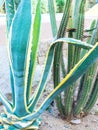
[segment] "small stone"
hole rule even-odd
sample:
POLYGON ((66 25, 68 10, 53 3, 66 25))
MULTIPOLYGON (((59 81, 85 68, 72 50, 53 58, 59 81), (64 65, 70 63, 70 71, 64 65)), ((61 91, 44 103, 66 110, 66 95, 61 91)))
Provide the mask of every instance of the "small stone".
POLYGON ((70 126, 68 125, 64 125, 64 127, 70 129, 70 126))
POLYGON ((96 120, 92 120, 92 122, 98 123, 98 121, 96 120))
POLYGON ((74 125, 79 125, 81 122, 81 120, 79 119, 74 119, 69 122, 74 125))
POLYGON ((88 127, 88 124, 86 124, 85 127, 88 127))

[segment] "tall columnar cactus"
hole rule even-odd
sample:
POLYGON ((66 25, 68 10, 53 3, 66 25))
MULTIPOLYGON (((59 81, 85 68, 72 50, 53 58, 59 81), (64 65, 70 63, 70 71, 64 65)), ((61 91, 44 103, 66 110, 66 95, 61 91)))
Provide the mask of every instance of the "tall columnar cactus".
MULTIPOLYGON (((98 58, 98 43, 94 44, 96 45, 91 45, 76 39, 72 38, 61 38, 64 34, 64 27, 66 30, 66 24, 68 20, 68 13, 66 19, 66 11, 65 11, 62 22, 63 26, 61 25, 59 32, 57 36, 57 39, 52 42, 47 53, 46 59, 42 75, 39 82, 38 86, 35 91, 33 88, 33 94, 31 97, 32 84, 34 79, 34 75, 36 66, 37 56, 37 51, 38 47, 40 30, 41 20, 41 11, 40 7, 41 3, 41 0, 37 0, 36 12, 34 16, 34 21, 32 21, 32 7, 31 0, 4 0, 6 1, 1 0, 1 6, 5 1, 6 9, 6 13, 7 31, 8 45, 7 45, 9 61, 10 69, 11 84, 12 94, 12 101, 9 101, 0 91, 0 100, 4 106, 5 107, 4 112, 4 113, 0 115, 0 129, 14 130, 25 129, 38 129, 38 127, 40 123, 40 119, 39 117, 44 110, 46 110, 49 105, 54 99, 54 98, 58 98, 59 100, 59 94, 63 91, 64 91, 80 77, 89 69, 93 63, 95 63, 98 58), (46 98, 41 104, 40 106, 38 105, 40 97, 44 91, 50 71, 54 62, 56 62, 56 53, 59 47, 61 48, 63 44, 64 41, 65 45, 67 43, 75 47, 76 46, 88 51, 78 63, 69 72, 63 79, 60 83, 59 81, 57 85, 55 88, 46 98)), ((86 102, 88 103, 90 107, 85 106, 87 111, 88 111, 91 106, 96 99, 97 95, 96 97, 91 96, 91 102, 86 102)), ((96 96, 97 77, 95 80, 94 87, 92 90, 92 94, 93 92, 96 96)), ((68 6, 70 2, 66 3, 67 11, 69 11, 69 6, 68 6)), ((54 33, 55 35, 55 31, 53 31, 54 33)), ((58 57, 60 53, 59 52, 58 57)))
MULTIPOLYGON (((77 80, 75 83, 68 87, 68 89, 61 94, 56 98, 56 102, 58 109, 62 116, 68 119, 73 118, 71 117, 76 116, 82 112, 84 112, 84 114, 87 114, 91 109, 95 103, 97 99, 98 91, 96 91, 96 94, 94 90, 97 90, 97 76, 96 76, 98 72, 97 67, 98 63, 97 62, 91 66, 87 72, 83 75, 82 75, 81 79, 77 80), (74 94, 77 92, 77 95, 74 94), (77 90, 76 88, 77 86, 77 90), (90 101, 91 99, 91 103, 90 101)), ((85 40, 84 37, 84 33, 85 31, 87 36, 86 40, 88 44, 92 45, 96 44, 96 43, 98 39, 98 22, 95 20, 93 21, 89 30, 85 30, 84 28, 84 24, 85 6, 86 0, 66 0, 65 4, 65 8, 59 28, 53 37, 56 38, 54 37, 58 38, 58 36, 63 37, 64 37, 66 33, 68 33, 68 37, 77 39, 81 40, 85 40), (65 15, 65 19, 64 17, 65 15)), ((64 67, 64 62, 62 56, 62 47, 59 46, 61 45, 57 45, 55 52, 54 63, 54 76, 53 74, 54 80, 54 89, 61 80, 62 75, 60 74, 63 74, 63 77, 67 75, 71 70, 79 61, 88 51, 86 50, 81 49, 79 46, 74 46, 70 44, 68 44, 68 56, 67 61, 69 62, 65 64, 67 64, 67 71, 64 67)), ((53 0, 49 0, 48 3, 50 5, 49 8, 50 12, 52 29, 53 31, 56 25, 56 18, 51 15, 56 13, 55 12, 53 8, 53 0), (52 24, 53 22, 54 21, 55 21, 55 25, 52 24), (52 3, 52 7, 51 5, 52 3), (50 9, 51 7, 51 11, 50 9)))

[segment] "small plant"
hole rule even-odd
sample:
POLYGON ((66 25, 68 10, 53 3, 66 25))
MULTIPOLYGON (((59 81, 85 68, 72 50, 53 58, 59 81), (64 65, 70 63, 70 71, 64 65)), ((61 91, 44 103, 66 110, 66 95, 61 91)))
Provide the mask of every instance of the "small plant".
POLYGON ((33 90, 34 93, 31 97, 32 82, 33 82, 36 65, 38 44, 40 31, 41 19, 41 0, 37 1, 36 13, 35 14, 34 20, 32 23, 32 1, 30 0, 5 0, 6 16, 7 24, 8 52, 10 68, 11 87, 12 91, 12 101, 9 101, 1 92, 0 95, 0 100, 3 104, 5 108, 5 109, 4 113, 0 115, 0 129, 14 130, 23 129, 38 129, 40 122, 41 121, 39 117, 43 111, 47 108, 54 98, 56 98, 58 94, 65 90, 73 83, 94 63, 95 63, 98 58, 98 44, 97 42, 94 46, 73 38, 59 38, 53 42, 52 42, 47 54, 43 72, 40 81, 36 90, 33 90), (52 67, 55 55, 54 55, 56 50, 57 45, 62 45, 63 43, 61 42, 67 43, 74 46, 77 46, 84 49, 89 50, 87 54, 76 64, 73 68, 56 87, 46 98, 39 107, 37 105, 40 98, 45 88, 49 73, 52 67))
MULTIPOLYGON (((97 99, 98 95, 98 83, 97 85, 98 79, 98 71, 97 67, 98 63, 97 61, 96 63, 92 65, 84 75, 82 75, 82 77, 74 83, 71 83, 71 87, 70 85, 63 93, 58 95, 56 99, 56 103, 59 111, 63 117, 67 119, 71 119, 73 116, 75 117, 80 114, 81 115, 79 116, 88 114, 91 109, 94 105, 97 99)), ((55 16, 55 11, 53 5, 53 0, 48 0, 50 13, 51 23, 52 26, 53 36, 57 38, 57 39, 65 36, 66 33, 68 33, 68 37, 70 38, 74 38, 80 40, 81 40, 85 39, 88 44, 91 45, 95 45, 98 40, 98 21, 94 20, 91 25, 91 27, 89 30, 85 30, 84 27, 84 18, 85 6, 86 0, 66 0, 65 7, 62 19, 60 25, 59 29, 57 31, 57 28, 55 16), (84 32, 86 32, 86 37, 84 33, 84 32)), ((85 54, 88 54, 88 50, 84 50, 77 46, 74 46, 70 44, 68 44, 68 49, 67 66, 67 70, 65 69, 64 64, 62 50, 62 45, 58 44, 55 49, 54 60, 54 75, 53 73, 54 81, 54 89, 61 81, 61 76, 66 77, 69 72, 71 72, 72 68, 77 65, 81 58, 85 56, 85 54)))

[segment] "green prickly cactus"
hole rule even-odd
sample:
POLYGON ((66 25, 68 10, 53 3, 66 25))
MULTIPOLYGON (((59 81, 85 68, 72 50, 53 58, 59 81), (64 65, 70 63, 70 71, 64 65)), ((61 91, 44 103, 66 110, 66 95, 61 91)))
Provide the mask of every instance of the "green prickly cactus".
MULTIPOLYGON (((56 100, 56 102, 58 109, 62 116, 68 119, 73 118, 71 117, 76 116, 79 114, 84 111, 86 113, 92 108, 95 102, 96 99, 98 98, 92 98, 91 93, 93 93, 94 87, 97 85, 94 85, 97 79, 94 79, 97 68, 98 63, 95 63, 95 64, 91 66, 87 72, 82 76, 80 80, 76 81, 73 85, 72 83, 65 92, 64 90, 64 94, 60 94, 56 100), (90 102, 90 96, 92 99, 92 103, 88 103, 90 102), (75 91, 77 91, 77 96, 74 95, 75 91), (76 87, 76 86, 78 86, 77 90, 76 87)), ((68 37, 77 39, 82 40, 84 40, 84 32, 88 33, 89 32, 87 39, 87 43, 91 44, 92 45, 96 44, 96 43, 98 39, 98 22, 96 22, 96 20, 93 21, 91 26, 89 30, 85 30, 84 27, 84 22, 85 8, 86 0, 75 0, 69 1, 71 0, 66 0, 65 3, 65 8, 63 16, 61 21, 60 26, 55 36, 59 36, 64 37, 66 32, 68 32, 68 37), (66 19, 63 19, 64 15, 65 13, 66 19)), ((79 47, 68 44, 68 57, 67 70, 65 70, 64 66, 64 62, 62 62, 62 46, 61 48, 58 44, 57 49, 55 52, 54 61, 54 71, 53 69, 54 75, 53 73, 54 81, 54 89, 56 86, 60 81, 62 76, 61 73, 63 74, 63 77, 67 75, 66 74, 70 72, 71 70, 88 51, 86 50, 84 50, 79 47), (62 69, 60 68, 63 67, 62 69)), ((56 21, 52 16, 51 20, 51 24, 53 19, 56 21)), ((50 16, 53 13, 55 12, 50 12, 50 16)), ((96 97, 97 94, 94 93, 96 97)), ((56 27, 56 23, 55 21, 55 25, 56 27)), ((52 25, 52 29, 53 31, 53 27, 52 25)))

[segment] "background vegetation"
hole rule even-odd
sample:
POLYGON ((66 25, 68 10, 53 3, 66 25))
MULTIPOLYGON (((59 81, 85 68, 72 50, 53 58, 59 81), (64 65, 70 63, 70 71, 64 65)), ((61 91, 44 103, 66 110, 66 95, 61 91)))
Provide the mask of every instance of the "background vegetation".
MULTIPOLYGON (((55 9, 57 13, 62 13, 64 9, 65 0, 55 0, 55 9)), ((41 7, 41 12, 42 14, 47 13, 48 13, 48 0, 42 0, 41 7)), ((86 6, 86 10, 87 10, 96 4, 96 0, 87 0, 86 6)), ((36 0, 32 0, 32 4, 34 5, 33 8, 33 13, 35 13, 37 1, 36 0)), ((5 3, 2 8, 0 10, 1 13, 5 13, 5 3)))

